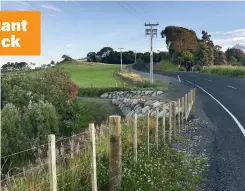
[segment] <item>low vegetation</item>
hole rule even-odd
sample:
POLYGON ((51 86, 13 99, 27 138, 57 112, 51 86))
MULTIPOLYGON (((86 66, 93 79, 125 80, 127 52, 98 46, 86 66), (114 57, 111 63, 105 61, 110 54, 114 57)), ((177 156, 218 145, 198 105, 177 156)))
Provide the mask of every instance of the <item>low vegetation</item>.
POLYGON ((233 77, 245 78, 245 67, 243 66, 237 66, 225 65, 222 65, 218 66, 210 66, 206 68, 203 69, 202 72, 205 73, 211 74, 222 75, 233 77))
POLYGON ((176 71, 180 70, 180 67, 179 66, 175 64, 170 61, 166 60, 161 61, 158 65, 157 63, 154 68, 160 71, 168 72, 171 71, 176 71))
POLYGON ((145 78, 138 74, 132 72, 128 70, 123 70, 125 71, 118 71, 117 74, 118 78, 127 83, 128 84, 133 85, 135 87, 140 88, 157 89, 166 90, 168 86, 168 83, 164 83, 164 82, 157 81, 152 84, 150 83, 148 78, 145 78))
MULTIPOLYGON (((24 73, 18 73, 11 75, 6 75, 1 77, 1 107, 2 149, 2 156, 5 156, 46 143, 48 134, 55 134, 57 138, 66 136, 83 131, 84 128, 87 128, 89 122, 97 120, 96 115, 99 114, 95 112, 102 106, 98 103, 92 103, 88 104, 76 99, 80 87, 74 83, 67 72, 60 68, 55 69, 43 70, 35 73, 35 75, 27 75, 24 73)), ((8 171, 16 166, 20 166, 28 160, 32 160, 34 153, 29 153, 20 160, 15 157, 3 161, 4 163, 3 173, 7 173, 8 171)))
MULTIPOLYGON (((174 191, 197 190, 201 180, 197 170, 203 170, 207 164, 207 161, 196 159, 184 160, 184 154, 175 151, 166 144, 159 142, 160 147, 157 150, 154 143, 155 136, 154 127, 155 126, 154 119, 151 119, 150 128, 151 128, 150 135, 150 152, 148 157, 146 144, 147 140, 145 128, 143 121, 139 119, 138 122, 139 125, 137 134, 138 140, 138 158, 137 163, 134 159, 133 150, 132 133, 133 127, 122 120, 122 177, 121 190, 153 190, 174 191)), ((74 156, 72 159, 70 156, 66 162, 61 160, 57 162, 57 171, 58 189, 61 190, 71 191, 76 190, 91 190, 91 147, 85 143, 81 153, 74 156)), ((108 130, 106 130, 103 137, 97 139, 96 149, 97 169, 97 177, 98 189, 102 191, 109 190, 109 178, 108 174, 109 166, 109 160, 108 156, 109 148, 109 135, 108 130)), ((9 190, 15 191, 36 190, 48 191, 49 189, 48 169, 44 168, 34 173, 28 173, 23 177, 15 177, 8 186, 9 190)))

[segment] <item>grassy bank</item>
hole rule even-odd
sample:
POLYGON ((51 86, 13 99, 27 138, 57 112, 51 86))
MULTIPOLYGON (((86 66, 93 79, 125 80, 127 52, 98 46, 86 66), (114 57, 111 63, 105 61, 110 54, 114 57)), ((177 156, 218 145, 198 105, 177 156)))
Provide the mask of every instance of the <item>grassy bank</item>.
POLYGON ((114 73, 117 68, 119 68, 119 65, 107 64, 100 63, 86 62, 83 63, 79 62, 68 62, 57 66, 61 67, 71 75, 71 79, 77 84, 80 86, 87 86, 91 85, 101 87, 109 85, 114 85, 118 82, 119 84, 119 80, 115 78, 114 73))
POLYGON ((56 68, 60 68, 64 69, 64 71, 68 72, 73 82, 80 86, 91 86, 91 84, 95 87, 102 87, 112 85, 116 85, 114 84, 121 82, 115 77, 115 73, 116 69, 120 67, 120 65, 108 64, 99 63, 87 62, 83 62, 69 61, 71 62, 67 62, 57 65, 53 68, 34 70, 24 71, 10 72, 5 75, 10 75, 18 73, 24 73, 31 76, 35 76, 39 73, 46 70, 55 70, 56 68))
POLYGON ((175 64, 174 65, 171 61, 167 60, 164 60, 159 63, 160 64, 155 65, 155 69, 160 70, 158 71, 163 71, 167 72, 172 71, 179 71, 179 66, 175 64))
POLYGON ((223 75, 233 77, 245 78, 245 67, 243 66, 237 66, 225 65, 222 65, 218 66, 210 66, 206 68, 201 71, 203 73, 214 74, 219 75, 223 75))

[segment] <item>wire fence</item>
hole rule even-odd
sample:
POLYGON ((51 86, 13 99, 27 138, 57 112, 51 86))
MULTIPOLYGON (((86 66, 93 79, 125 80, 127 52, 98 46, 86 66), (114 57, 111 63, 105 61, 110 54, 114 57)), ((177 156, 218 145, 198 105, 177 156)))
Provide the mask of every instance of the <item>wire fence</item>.
MULTIPOLYGON (((74 191, 85 190, 94 191, 113 190, 123 190, 125 185, 131 181, 124 178, 126 173, 130 170, 129 166, 137 166, 142 158, 147 158, 152 153, 159 149, 164 145, 170 145, 174 142, 181 131, 185 131, 185 124, 195 106, 195 87, 181 99, 165 103, 159 108, 155 108, 154 115, 149 110, 142 116, 135 115, 130 117, 128 116, 124 119, 116 115, 110 116, 106 123, 95 127, 91 122, 88 129, 82 133, 55 140, 55 135, 49 135, 47 144, 38 146, 0 158, 3 161, 11 157, 15 157, 26 154, 38 153, 34 156, 37 158, 23 168, 17 168, 5 174, 1 181, 1 186, 3 191, 49 191, 74 191)), ((151 187, 153 190, 158 188, 151 187)))

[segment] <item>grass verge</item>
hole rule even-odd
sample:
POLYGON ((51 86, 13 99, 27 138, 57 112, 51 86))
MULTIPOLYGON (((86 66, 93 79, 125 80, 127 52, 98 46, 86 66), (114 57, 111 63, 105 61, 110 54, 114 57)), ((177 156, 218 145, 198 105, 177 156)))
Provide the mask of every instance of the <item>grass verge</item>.
POLYGON ((206 68, 202 69, 202 71, 200 72, 204 73, 220 75, 223 75, 233 77, 245 78, 245 67, 243 66, 237 66, 225 65, 221 65, 219 66, 210 66, 206 68))
POLYGON ((157 69, 157 70, 166 72, 173 71, 179 71, 179 66, 175 64, 174 65, 171 61, 167 60, 164 60, 162 61, 158 64, 155 65, 155 69, 157 69))

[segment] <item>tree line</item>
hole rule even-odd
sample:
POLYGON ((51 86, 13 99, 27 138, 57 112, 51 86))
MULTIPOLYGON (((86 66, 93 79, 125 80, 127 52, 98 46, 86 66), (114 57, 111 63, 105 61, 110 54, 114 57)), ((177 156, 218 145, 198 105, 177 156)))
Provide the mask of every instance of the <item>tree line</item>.
MULTIPOLYGON (((230 48, 225 51, 226 52, 222 51, 222 47, 218 45, 215 45, 211 38, 211 35, 206 31, 201 31, 201 38, 198 38, 195 31, 183 27, 175 26, 168 26, 163 30, 161 32, 161 37, 165 39, 168 51, 159 53, 153 52, 153 62, 156 63, 166 59, 175 64, 184 65, 187 63, 193 66, 198 70, 204 66, 217 65, 245 65, 245 54, 242 50, 234 48, 230 48)), ((110 64, 121 64, 121 56, 119 51, 117 51, 110 47, 103 47, 100 51, 96 52, 89 52, 87 55, 87 62, 100 62, 110 64)), ((150 52, 137 52, 136 57, 137 61, 136 62, 138 67, 144 68, 148 68, 150 60, 150 52)), ((135 63, 135 53, 131 50, 129 51, 123 51, 122 56, 123 64, 131 64, 135 63)))
MULTIPOLYGON (((18 70, 29 69, 29 66, 27 62, 7 62, 6 64, 2 65, 1 70, 2 68, 2 72, 13 71, 18 70)), ((32 65, 35 63, 30 63, 30 65, 32 65)))
POLYGON ((206 31, 201 31, 201 38, 199 39, 194 31, 189 29, 177 26, 168 26, 163 30, 161 32, 161 37, 164 38, 167 46, 169 55, 173 63, 183 63, 183 61, 187 61, 193 65, 197 68, 200 68, 204 66, 217 65, 228 65, 226 64, 235 65, 245 65, 245 54, 242 50, 234 48, 230 48, 223 52, 221 46, 215 44, 211 39, 211 35, 206 31))
MULTIPOLYGON (((96 52, 89 52, 86 57, 88 62, 98 62, 110 64, 120 64, 121 62, 121 55, 120 51, 117 51, 110 47, 103 47, 100 51, 96 52)), ((131 50, 127 51, 123 51, 122 53, 122 56, 123 64, 131 64, 135 63, 135 52, 131 50)), ((139 61, 139 60, 143 63, 149 63, 150 61, 150 52, 136 52, 136 60, 139 61)), ((161 61, 164 55, 168 53, 164 52, 158 53, 154 52, 153 55, 153 62, 157 62, 161 61)))

